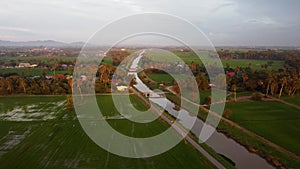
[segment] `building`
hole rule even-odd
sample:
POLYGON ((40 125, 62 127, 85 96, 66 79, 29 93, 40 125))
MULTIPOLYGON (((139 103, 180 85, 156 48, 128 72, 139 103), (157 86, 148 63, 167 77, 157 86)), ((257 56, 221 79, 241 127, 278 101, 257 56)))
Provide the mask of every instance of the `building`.
POLYGON ((30 65, 30 63, 20 63, 18 67, 21 68, 33 68, 39 66, 36 64, 30 65))
POLYGON ((235 72, 233 71, 231 71, 226 74, 231 77, 235 76, 235 72))
POLYGON ((128 87, 126 86, 117 86, 117 90, 120 91, 127 91, 128 89, 128 87))
POLYGON ((45 78, 48 79, 53 79, 54 77, 54 75, 46 75, 45 78))
POLYGON ((85 75, 81 75, 80 77, 81 81, 86 81, 87 80, 87 76, 85 75))
POLYGON ((25 68, 23 67, 27 68, 32 66, 28 63, 20 63, 19 66, 19 68, 25 68))
POLYGON ((56 74, 54 77, 54 79, 59 80, 66 79, 66 76, 63 74, 56 74))

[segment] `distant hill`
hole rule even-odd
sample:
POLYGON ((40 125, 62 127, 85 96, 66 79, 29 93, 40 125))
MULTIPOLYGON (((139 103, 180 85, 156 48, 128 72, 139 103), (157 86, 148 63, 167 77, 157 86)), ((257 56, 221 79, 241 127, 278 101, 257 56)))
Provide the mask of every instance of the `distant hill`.
POLYGON ((11 41, 6 41, 0 40, 0 47, 36 47, 40 46, 55 47, 81 47, 85 44, 84 42, 80 42, 66 43, 52 40, 38 41, 17 41, 19 42, 11 41))

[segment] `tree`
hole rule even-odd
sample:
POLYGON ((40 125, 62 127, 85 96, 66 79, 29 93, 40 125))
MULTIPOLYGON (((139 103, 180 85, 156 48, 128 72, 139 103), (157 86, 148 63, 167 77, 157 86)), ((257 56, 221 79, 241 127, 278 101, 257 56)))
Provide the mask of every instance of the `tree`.
POLYGON ((68 110, 72 110, 74 107, 73 106, 73 102, 72 95, 68 95, 67 98, 67 108, 68 110))
POLYGON ((234 85, 232 85, 232 90, 234 93, 234 101, 236 102, 237 101, 236 97, 236 93, 237 87, 234 83, 234 85))
POLYGON ((5 78, 0 77, 0 88, 1 92, 2 92, 6 93, 7 89, 6 91, 6 82, 5 78))
POLYGON ((191 69, 194 74, 196 71, 196 67, 197 69, 196 64, 196 63, 192 61, 191 64, 191 69))
POLYGON ((108 75, 111 75, 111 72, 113 72, 115 68, 113 66, 109 65, 107 67, 108 75))
POLYGON ((41 85, 43 93, 44 94, 50 94, 50 90, 45 80, 42 80, 41 85))
POLYGON ((24 79, 22 79, 24 78, 20 79, 20 87, 24 88, 23 89, 23 91, 26 95, 26 87, 27 85, 24 79))
POLYGON ((271 84, 270 92, 273 96, 276 92, 277 94, 278 88, 278 84, 276 80, 274 80, 271 84))
POLYGON ((279 94, 279 99, 281 97, 284 86, 287 84, 287 78, 285 76, 280 79, 281 83, 281 86, 279 94))
POLYGON ((226 109, 224 112, 224 114, 225 118, 229 119, 229 118, 233 113, 230 109, 226 109))
POLYGON ((69 78, 68 81, 68 86, 71 92, 73 85, 72 78, 69 78))
POLYGON ((177 94, 181 94, 180 89, 177 83, 175 81, 175 85, 174 83, 172 90, 173 88, 173 91, 177 94))
POLYGON ((107 87, 108 82, 109 84, 110 79, 108 74, 106 73, 104 73, 102 79, 103 84, 104 83, 106 89, 107 87))
POLYGON ((205 103, 206 105, 210 105, 211 103, 211 99, 212 101, 211 96, 207 96, 205 99, 205 103))
POLYGON ((7 82, 7 89, 8 93, 12 94, 10 93, 12 93, 14 89, 13 84, 11 79, 10 78, 7 82))
POLYGON ((70 73, 72 73, 74 69, 75 68, 71 65, 70 65, 67 67, 67 71, 70 73))
POLYGON ((258 92, 254 92, 251 97, 251 99, 256 100, 254 101, 258 101, 262 100, 262 96, 264 96, 262 94, 258 92))
POLYGON ((104 63, 103 66, 102 64, 98 70, 99 76, 99 80, 102 82, 103 75, 106 71, 106 66, 104 63))
POLYGON ((59 65, 58 63, 54 63, 56 64, 52 65, 52 70, 54 74, 55 77, 56 74, 56 70, 59 65))
POLYGON ((268 96, 269 90, 270 90, 270 86, 272 82, 274 79, 272 76, 272 75, 269 74, 267 78, 267 84, 266 95, 264 96, 268 96))
POLYGON ((200 73, 196 76, 196 80, 199 90, 208 90, 209 88, 209 83, 205 75, 205 73, 200 73))

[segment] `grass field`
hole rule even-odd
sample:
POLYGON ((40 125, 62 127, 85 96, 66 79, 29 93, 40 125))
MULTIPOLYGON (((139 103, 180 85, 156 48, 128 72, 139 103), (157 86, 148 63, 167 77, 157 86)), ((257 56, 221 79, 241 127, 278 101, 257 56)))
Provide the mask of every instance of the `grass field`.
MULTIPOLYGON (((20 76, 42 76, 43 74, 44 71, 46 75, 50 74, 54 75, 54 72, 48 69, 37 68, 33 68, 29 71, 25 68, 7 68, 3 69, 0 69, 0 73, 2 74, 11 73, 16 73, 20 76)), ((70 75, 73 73, 66 70, 57 70, 56 69, 55 74, 70 74, 70 75)))
POLYGON ((112 57, 104 57, 102 61, 102 63, 109 65, 113 64, 112 63, 112 57))
MULTIPOLYGON (((158 50, 148 50, 144 55, 151 58, 151 60, 158 62, 163 62, 167 61, 169 63, 174 63, 179 61, 183 61, 188 64, 190 64, 193 60, 193 62, 201 64, 201 60, 199 58, 195 53, 190 51, 190 52, 169 51, 158 50)), ((202 57, 206 57, 208 56, 208 52, 206 51, 200 51, 200 53, 202 57)))
POLYGON ((252 131, 285 148, 292 152, 300 155, 300 147, 295 145, 298 145, 300 141, 299 132, 300 134, 300 110, 288 106, 282 103, 274 101, 258 101, 256 102, 231 102, 226 104, 226 108, 230 109, 233 113, 230 117, 230 119, 244 127, 252 131))
MULTIPOLYGON (((260 66, 264 65, 268 63, 268 60, 257 60, 239 59, 233 59, 231 60, 222 60, 223 66, 226 67, 226 64, 229 64, 230 68, 236 68, 237 66, 242 67, 248 67, 250 63, 251 64, 250 67, 255 70, 259 70, 266 69, 260 66)), ((284 62, 282 61, 276 61, 274 60, 272 65, 267 68, 269 70, 276 70, 276 71, 281 68, 283 68, 284 62)))
POLYGON ((169 83, 173 82, 174 79, 168 74, 147 74, 148 77, 153 80, 159 83, 162 82, 169 83))
MULTIPOLYGON (((169 83, 173 82, 173 78, 168 74, 147 74, 148 77, 155 81, 161 83, 159 82, 164 82, 169 83)), ((204 104, 205 102, 206 97, 211 95, 211 91, 209 90, 207 91, 199 91, 200 99, 200 104, 204 104)), ((179 78, 181 77, 179 76, 178 76, 179 78)), ((189 94, 186 95, 189 96, 189 94)))
MULTIPOLYGON (((102 168, 110 168, 114 169, 125 168, 135 168, 133 169, 147 168, 151 169, 155 168, 170 169, 193 168, 215 168, 204 157, 188 144, 182 142, 168 152, 150 158, 136 159, 125 158, 111 154, 94 144, 84 132, 76 118, 74 111, 66 110, 65 105, 66 101, 64 96, 54 96, 52 97, 38 96, 33 97, 0 97, 0 168, 102 168)), ((147 125, 141 125, 134 130, 134 136, 149 136, 165 130, 169 125, 157 120, 147 125)), ((121 132, 128 135, 133 131, 127 120, 108 120, 110 124, 121 132)), ((97 96, 98 105, 107 105, 112 103, 110 96, 97 96)), ((101 111, 111 116, 117 113, 114 108, 108 108, 111 106, 107 106, 101 111)), ((135 106, 141 109, 145 109, 143 104, 133 97, 131 101, 135 102, 135 106)))
POLYGON ((20 63, 27 62, 32 62, 29 64, 35 64, 40 61, 46 62, 47 63, 52 64, 56 63, 61 60, 62 61, 73 61, 77 58, 76 57, 60 56, 53 56, 49 57, 45 56, 31 56, 29 57, 0 57, 0 61, 4 62, 5 63, 10 62, 14 62, 18 64, 20 63))
MULTIPOLYGON (((258 138, 251 136, 240 129, 235 127, 228 123, 224 121, 221 121, 218 126, 218 130, 225 133, 227 135, 247 147, 254 147, 258 149, 259 150, 262 157, 270 157, 276 159, 280 161, 286 166, 288 166, 288 168, 300 168, 300 161, 286 154, 275 149, 271 146, 258 138)), ((180 100, 177 96, 168 93, 167 95, 169 99, 170 99, 175 102, 179 102, 180 104, 180 100)), ((198 117, 204 120, 207 118, 207 113, 202 110, 199 110, 198 117)), ((294 132, 296 132, 292 134, 295 140, 297 134, 297 131, 299 127, 298 128, 296 123, 296 127, 292 127, 294 132)), ((184 107, 188 110, 195 105, 191 104, 187 107, 184 107)), ((290 145, 290 147, 294 146, 295 148, 298 144, 290 145)), ((273 131, 271 127, 270 126, 271 130, 268 130, 271 134, 273 131)), ((284 124, 289 122, 287 119, 287 122, 283 121, 284 124)), ((255 111, 250 111, 252 112, 256 112, 258 110, 253 110, 255 111)), ((243 107, 239 107, 239 109, 243 109, 243 107)), ((233 112, 234 115, 237 112, 233 112)), ((260 130, 264 130, 261 127, 260 130)), ((290 127, 293 126, 291 123, 290 127)), ((277 128, 279 127, 281 126, 277 126, 277 128)), ((266 128, 266 130, 268 129, 270 128, 266 128)), ((241 113, 240 116, 242 116, 241 113)))
MULTIPOLYGON (((188 52, 180 52, 176 51, 173 53, 183 60, 186 64, 190 65, 193 62, 200 64, 202 64, 201 60, 199 58, 195 53, 190 51, 188 52)), ((197 51, 199 52, 199 56, 202 58, 204 58, 208 57, 209 53, 208 51, 197 51)))
POLYGON ((283 100, 296 105, 300 106, 300 95, 295 95, 297 96, 284 96, 280 99, 284 99, 283 100))
MULTIPOLYGON (((262 65, 267 64, 269 60, 260 60, 236 59, 232 59, 230 60, 221 60, 225 68, 228 63, 230 68, 236 68, 237 66, 242 67, 248 67, 250 63, 251 64, 250 68, 257 70, 261 70, 266 68, 261 67, 262 65)), ((162 50, 153 50, 155 51, 150 51, 145 54, 147 56, 153 58, 154 61, 163 62, 168 61, 166 62, 172 63, 177 61, 179 60, 173 59, 172 60, 173 57, 171 53, 160 51, 162 50)), ((198 64, 202 64, 202 63, 198 56, 193 52, 187 52, 171 51, 174 55, 178 56, 184 62, 189 65, 193 62, 194 62, 198 64)), ((273 60, 273 64, 266 69, 271 70, 276 70, 276 71, 284 66, 284 62, 282 61, 273 60)), ((204 59, 209 56, 209 52, 207 51, 199 51, 200 55, 200 57, 204 59)))
MULTIPOLYGON (((62 61, 72 61, 76 60, 76 57, 69 57, 63 56, 59 57, 59 56, 54 57, 36 56, 34 57, 0 57, 0 62, 7 63, 11 62, 12 61, 16 62, 17 66, 19 63, 28 62, 31 64, 34 64, 40 62, 38 61, 42 61, 48 64, 54 64, 61 60, 62 61)), ((54 74, 54 72, 48 69, 34 68, 33 68, 29 71, 28 72, 27 68, 2 68, 0 71, 1 74, 12 73, 16 73, 21 76, 23 75, 26 76, 41 76, 43 72, 44 70, 46 74, 54 74)), ((106 64, 110 65, 112 62, 112 58, 110 57, 104 57, 102 61, 105 65, 106 64)), ((66 70, 56 70, 56 74, 71 74, 73 73, 66 70)))

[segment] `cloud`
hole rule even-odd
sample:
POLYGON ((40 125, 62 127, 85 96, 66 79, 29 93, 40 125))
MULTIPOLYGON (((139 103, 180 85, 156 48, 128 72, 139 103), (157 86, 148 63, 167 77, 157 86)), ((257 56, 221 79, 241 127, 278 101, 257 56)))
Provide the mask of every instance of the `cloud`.
POLYGON ((0 32, 0 40, 12 40, 16 41, 20 40, 20 37, 16 36, 8 35, 2 35, 0 32))
POLYGON ((281 25, 280 23, 274 20, 269 17, 261 17, 257 18, 253 18, 244 20, 244 23, 254 24, 267 25, 281 25))
POLYGON ((19 32, 30 33, 32 32, 30 29, 18 27, 14 27, 0 26, 0 30, 5 31, 19 32))
POLYGON ((232 7, 230 6, 234 6, 237 4, 233 2, 226 2, 224 3, 219 5, 212 10, 215 12, 216 12, 223 9, 223 8, 232 7))
POLYGON ((300 1, 275 1, 271 3, 267 1, 255 0, 247 0, 243 1, 233 0, 189 0, 187 4, 184 0, 115 0, 21 0, 1 0, 0 5, 2 8, 0 11, 0 39, 7 38, 15 39, 19 37, 19 40, 31 39, 53 39, 63 41, 79 41, 88 39, 94 32, 106 24, 121 17, 144 12, 158 12, 167 13, 184 18, 196 25, 205 32, 213 39, 215 43, 225 43, 236 44, 247 43, 246 39, 250 39, 256 43, 263 43, 265 39, 272 39, 272 41, 293 42, 299 42, 299 36, 294 36, 299 34, 300 13, 299 9, 300 1), (258 34, 260 36, 252 36, 258 34))

